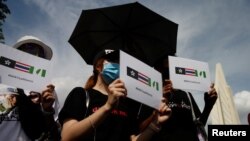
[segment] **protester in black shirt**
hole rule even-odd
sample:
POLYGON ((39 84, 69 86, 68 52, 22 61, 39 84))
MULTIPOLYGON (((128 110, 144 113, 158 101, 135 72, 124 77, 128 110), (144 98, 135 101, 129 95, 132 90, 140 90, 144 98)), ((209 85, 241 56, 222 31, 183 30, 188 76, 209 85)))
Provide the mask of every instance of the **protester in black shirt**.
POLYGON ((122 141, 137 140, 146 141, 156 132, 160 130, 160 124, 168 119, 171 112, 165 103, 162 103, 159 113, 154 119, 154 120, 142 134, 139 134, 139 132, 137 116, 140 103, 126 97, 127 93, 123 81, 119 79, 119 55, 117 51, 111 53, 104 51, 98 54, 93 65, 94 70, 94 74, 90 77, 85 86, 85 88, 77 87, 72 90, 68 96, 60 113, 59 114, 59 120, 62 125, 62 140, 107 141, 122 141))
MULTIPOLYGON (((168 55, 160 60, 154 65, 155 69, 162 73, 163 81, 163 96, 167 99, 167 103, 172 110, 172 114, 170 118, 166 122, 162 124, 162 128, 161 131, 154 135, 151 140, 154 141, 199 141, 199 138, 197 134, 197 123, 202 124, 202 126, 206 125, 207 120, 210 113, 215 103, 217 98, 217 94, 213 84, 212 83, 210 91, 204 94, 205 106, 202 113, 194 100, 194 99, 191 93, 178 89, 173 89, 171 81, 169 78, 168 55), (192 113, 192 109, 195 116, 197 120, 194 121, 192 113)), ((147 122, 150 118, 145 119, 145 115, 150 115, 152 111, 149 107, 145 106, 143 107, 141 112, 140 119, 145 121, 141 124, 141 129, 142 131, 147 124, 146 120, 147 122)), ((205 133, 204 129, 202 132, 205 133)))

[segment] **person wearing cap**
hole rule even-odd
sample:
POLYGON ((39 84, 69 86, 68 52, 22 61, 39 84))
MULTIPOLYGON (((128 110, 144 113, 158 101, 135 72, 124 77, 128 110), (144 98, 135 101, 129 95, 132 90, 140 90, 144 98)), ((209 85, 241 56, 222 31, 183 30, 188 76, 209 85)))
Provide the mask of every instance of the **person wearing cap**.
MULTIPOLYGON (((57 127, 57 123, 55 121, 57 117, 59 109, 59 104, 56 93, 54 91, 54 85, 49 84, 45 90, 41 92, 36 92, 32 91, 29 93, 25 93, 23 89, 18 89, 19 94, 17 97, 18 116, 20 120, 21 126, 21 131, 22 129, 27 137, 23 137, 22 135, 18 136, 13 140, 18 140, 18 138, 25 140, 33 140, 35 139, 44 140, 44 138, 52 138, 52 140, 59 140, 60 135, 59 135, 57 127), (35 97, 36 94, 40 97, 35 97)), ((13 47, 17 49, 44 59, 51 60, 53 54, 51 48, 39 39, 33 36, 22 36, 13 47)), ((0 134, 0 140, 10 140, 3 138, 0 134)), ((12 130, 20 130, 18 127, 12 130)), ((0 125, 1 128, 5 126, 0 125)))
POLYGON ((7 115, 16 105, 16 95, 18 94, 16 89, 11 87, 9 87, 5 85, 0 85, 0 112, 1 118, 3 115, 7 115))
MULTIPOLYGON (((46 89, 42 92, 37 92, 31 91, 28 96, 35 104, 41 104, 42 111, 44 112, 45 117, 48 122, 48 126, 53 126, 54 128, 54 122, 52 122, 57 120, 57 119, 60 108, 60 107, 56 92, 54 90, 55 86, 51 84, 49 84, 46 89), (39 97, 34 97, 37 96, 39 97), (53 117, 54 119, 51 118, 53 117)), ((44 59, 51 60, 53 55, 52 49, 46 44, 38 38, 30 35, 26 35, 26 36, 21 37, 13 47, 19 50, 33 55, 44 59)))
POLYGON ((63 106, 59 114, 59 121, 62 126, 61 136, 63 141, 70 140, 101 141, 118 141, 141 140, 145 141, 152 136, 153 133, 159 130, 159 124, 160 124, 169 118, 169 109, 163 102, 159 111, 163 115, 156 114, 155 120, 147 131, 140 134, 137 119, 137 115, 140 103, 126 97, 127 93, 124 83, 119 77, 119 51, 104 50, 99 53, 96 56, 93 63, 93 75, 89 77, 84 87, 74 87, 67 97, 63 106))
MULTIPOLYGON (((42 41, 36 37, 30 35, 26 35, 17 40, 17 42, 13 47, 19 50, 36 56, 44 59, 51 60, 53 55, 52 49, 46 44, 42 41)), ((53 107, 55 111, 54 118, 56 121, 57 119, 58 113, 60 109, 60 107, 56 92, 53 91, 52 95, 50 95, 46 97, 47 101, 54 101, 53 107)), ((41 102, 46 101, 45 98, 43 96, 41 98, 45 100, 42 101, 41 99, 41 102)), ((50 83, 48 86, 48 87, 52 86, 54 90, 54 85, 53 87, 50 83)))
POLYGON ((30 139, 25 132, 22 127, 19 114, 19 94, 17 89, 9 86, 2 84, 0 86, 0 131, 0 140, 15 140, 17 141, 22 140, 29 141, 30 139))

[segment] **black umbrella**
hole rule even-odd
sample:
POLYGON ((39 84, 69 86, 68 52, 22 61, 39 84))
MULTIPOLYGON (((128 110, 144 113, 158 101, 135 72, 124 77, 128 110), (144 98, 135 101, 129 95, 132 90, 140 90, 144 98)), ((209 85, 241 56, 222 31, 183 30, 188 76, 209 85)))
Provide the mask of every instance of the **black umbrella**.
POLYGON ((107 49, 120 49, 139 59, 147 64, 152 66, 158 58, 163 55, 168 54, 173 55, 176 51, 176 42, 178 26, 177 24, 152 11, 146 7, 137 2, 133 3, 109 7, 94 9, 87 10, 83 10, 76 26, 68 42, 76 49, 76 51, 80 54, 87 64, 92 64, 94 57, 100 50, 107 49))

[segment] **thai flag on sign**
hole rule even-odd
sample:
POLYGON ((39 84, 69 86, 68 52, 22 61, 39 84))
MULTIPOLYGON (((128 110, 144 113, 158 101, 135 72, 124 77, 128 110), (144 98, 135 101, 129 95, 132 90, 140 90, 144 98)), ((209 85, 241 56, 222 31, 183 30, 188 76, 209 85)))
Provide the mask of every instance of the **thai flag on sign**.
POLYGON ((143 74, 139 72, 138 73, 138 80, 144 83, 145 84, 150 86, 150 78, 143 74))
POLYGON ((185 74, 188 75, 193 76, 197 76, 197 71, 193 69, 187 68, 185 68, 185 74))
POLYGON ((127 67, 127 75, 145 84, 149 86, 150 86, 151 79, 147 76, 129 67, 127 67))
POLYGON ((22 71, 28 73, 33 73, 34 67, 23 63, 17 62, 16 63, 14 67, 16 69, 20 71, 22 71))

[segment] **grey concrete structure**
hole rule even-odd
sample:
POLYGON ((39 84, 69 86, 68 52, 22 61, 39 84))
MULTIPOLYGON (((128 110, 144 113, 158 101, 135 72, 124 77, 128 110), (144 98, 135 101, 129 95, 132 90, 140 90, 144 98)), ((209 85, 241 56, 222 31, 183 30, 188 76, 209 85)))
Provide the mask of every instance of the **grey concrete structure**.
POLYGON ((222 67, 223 66, 219 63, 216 64, 215 81, 215 87, 217 91, 218 95, 218 98, 212 110, 210 116, 212 125, 213 124, 220 124, 224 125, 235 124, 240 124, 239 114, 238 114, 233 98, 232 91, 229 85, 227 84, 222 67))

